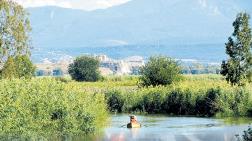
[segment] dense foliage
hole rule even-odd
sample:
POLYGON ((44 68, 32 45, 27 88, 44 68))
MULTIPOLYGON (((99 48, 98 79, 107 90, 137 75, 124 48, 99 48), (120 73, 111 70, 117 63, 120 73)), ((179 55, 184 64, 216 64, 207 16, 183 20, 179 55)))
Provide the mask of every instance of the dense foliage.
POLYGON ((106 106, 104 96, 103 94, 92 94, 82 91, 81 87, 74 85, 68 85, 65 83, 60 82, 53 79, 45 78, 47 79, 19 80, 0 80, 0 136, 13 135, 38 136, 61 134, 80 134, 91 133, 106 123, 107 115, 106 106))
POLYGON ((140 84, 143 86, 149 86, 168 85, 179 80, 181 76, 180 74, 181 70, 176 61, 168 57, 160 56, 156 56, 158 57, 151 57, 148 62, 144 67, 142 67, 140 72, 142 76, 140 78, 140 84))
POLYGON ((9 57, 5 63, 1 71, 0 76, 2 78, 12 79, 17 77, 16 66, 16 65, 15 61, 13 57, 9 57))
POLYGON ((30 59, 27 55, 23 55, 21 56, 16 56, 15 58, 16 70, 18 78, 23 78, 30 79, 33 75, 34 77, 35 71, 35 67, 30 59))
POLYGON ((19 5, 15 2, 11 0, 1 0, 0 3, 0 55, 0 65, 1 65, 10 57, 14 57, 18 55, 28 55, 30 52, 30 46, 31 48, 29 36, 31 29, 29 20, 28 15, 23 7, 19 5))
POLYGON ((69 65, 69 73, 74 80, 79 81, 87 81, 91 82, 98 81, 100 78, 100 73, 98 69, 99 69, 99 61, 93 57, 87 56, 80 56, 82 57, 77 57, 72 64, 69 65))
POLYGON ((124 104, 125 98, 124 100, 124 96, 120 93, 122 92, 116 90, 114 91, 109 91, 105 93, 106 100, 108 105, 109 110, 112 112, 121 112, 123 111, 122 108, 124 104))
POLYGON ((129 113, 133 112, 154 113, 163 113, 175 115, 183 115, 206 116, 210 117, 215 116, 227 117, 228 116, 252 116, 252 86, 248 84, 242 87, 235 86, 233 87, 229 85, 221 75, 184 75, 184 80, 167 86, 147 87, 137 87, 138 77, 106 77, 103 81, 91 83, 92 82, 79 83, 73 82, 69 82, 68 85, 79 85, 86 91, 104 93, 107 101, 108 109, 112 112, 124 112, 129 113))
POLYGON ((234 28, 234 32, 230 38, 229 36, 228 43, 226 43, 226 52, 229 57, 228 61, 223 61, 222 66, 221 74, 225 76, 227 81, 234 85, 236 84, 241 85, 248 79, 252 76, 252 56, 251 52, 252 42, 252 36, 251 29, 249 25, 249 20, 250 16, 246 13, 242 13, 238 14, 236 19, 233 24, 234 28))
POLYGON ((125 89, 119 88, 115 90, 107 90, 106 94, 108 101, 107 101, 111 111, 134 112, 161 113, 165 113, 173 115, 191 115, 212 117, 213 116, 250 116, 252 113, 251 109, 252 101, 251 97, 252 93, 251 87, 250 85, 242 87, 232 87, 227 84, 222 78, 216 75, 217 76, 196 76, 192 77, 190 76, 186 76, 185 80, 169 86, 164 87, 164 86, 144 88, 140 88, 131 87, 125 89))
POLYGON ((27 55, 23 55, 21 56, 16 56, 15 58, 11 57, 8 58, 2 69, 0 74, 1 78, 9 79, 18 78, 23 78, 30 79, 33 75, 34 77, 35 71, 35 67, 27 55))

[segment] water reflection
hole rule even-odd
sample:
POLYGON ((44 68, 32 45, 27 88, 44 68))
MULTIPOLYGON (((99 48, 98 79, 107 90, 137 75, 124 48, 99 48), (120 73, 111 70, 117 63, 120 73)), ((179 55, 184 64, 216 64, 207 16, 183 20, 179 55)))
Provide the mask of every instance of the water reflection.
POLYGON ((236 134, 242 134, 244 130, 246 130, 249 124, 252 120, 251 118, 231 118, 221 119, 207 118, 185 117, 170 117, 162 115, 150 115, 146 116, 138 115, 138 121, 142 124, 142 128, 136 128, 130 129, 126 128, 129 119, 128 115, 122 115, 112 115, 111 121, 107 127, 103 130, 93 135, 85 136, 66 136, 42 138, 23 139, 13 138, 0 138, 0 140, 13 140, 17 141, 21 140, 30 141, 90 141, 237 141, 236 134))
POLYGON ((138 138, 140 129, 138 128, 134 128, 132 129, 120 130, 120 132, 111 132, 111 135, 110 133, 106 133, 106 137, 101 140, 110 141, 121 141, 136 140, 138 138))
POLYGON ((238 139, 234 136, 237 134, 242 134, 243 130, 247 129, 248 126, 251 119, 239 118, 220 119, 208 118, 183 117, 177 117, 155 116, 138 116, 139 121, 145 126, 139 129, 128 129, 120 124, 127 122, 128 115, 118 115, 112 117, 112 122, 110 126, 106 128, 104 132, 104 136, 99 139, 105 141, 168 141, 166 140, 173 141, 235 141, 238 139))

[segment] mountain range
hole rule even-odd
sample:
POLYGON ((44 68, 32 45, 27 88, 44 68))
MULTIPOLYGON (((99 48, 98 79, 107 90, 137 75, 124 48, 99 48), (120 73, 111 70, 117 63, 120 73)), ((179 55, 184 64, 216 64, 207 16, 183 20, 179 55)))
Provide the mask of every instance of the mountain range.
MULTIPOLYGON (((132 0, 124 4, 105 9, 90 11, 79 10, 48 6, 44 7, 28 8, 33 29, 32 34, 33 46, 38 49, 51 50, 77 49, 81 51, 81 48, 90 48, 92 52, 99 47, 116 47, 121 48, 131 46, 174 46, 178 46, 198 44, 218 44, 223 48, 226 41, 233 31, 232 23, 237 13, 245 11, 252 15, 252 1, 248 0, 132 0)), ((129 49, 135 49, 131 47, 129 49)))

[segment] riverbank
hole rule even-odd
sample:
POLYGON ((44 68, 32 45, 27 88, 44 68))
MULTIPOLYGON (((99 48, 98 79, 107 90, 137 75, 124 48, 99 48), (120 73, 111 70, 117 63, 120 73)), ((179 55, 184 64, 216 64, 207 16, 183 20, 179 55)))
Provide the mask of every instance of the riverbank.
POLYGON ((82 86, 88 85, 89 90, 91 89, 105 93, 105 96, 110 112, 128 113, 142 113, 157 114, 161 113, 171 115, 187 115, 209 117, 229 117, 252 116, 252 84, 247 84, 246 86, 240 87, 235 86, 233 87, 228 84, 222 76, 218 75, 184 75, 184 79, 181 81, 168 86, 164 86, 143 88, 137 86, 137 77, 130 78, 126 77, 109 79, 104 82, 96 82, 97 85, 86 83, 81 83, 82 86))
POLYGON ((16 135, 25 134, 29 136, 35 135, 56 134, 86 134, 93 133, 102 128, 106 124, 109 119, 109 112, 115 113, 136 113, 161 114, 177 116, 186 115, 202 117, 248 117, 252 115, 252 84, 241 87, 231 87, 220 75, 185 75, 183 81, 167 86, 154 87, 144 88, 138 87, 138 78, 126 76, 120 77, 108 77, 98 82, 77 82, 73 81, 68 78, 35 78, 31 80, 0 80, 0 127, 0 131, 2 135, 15 133, 16 135))

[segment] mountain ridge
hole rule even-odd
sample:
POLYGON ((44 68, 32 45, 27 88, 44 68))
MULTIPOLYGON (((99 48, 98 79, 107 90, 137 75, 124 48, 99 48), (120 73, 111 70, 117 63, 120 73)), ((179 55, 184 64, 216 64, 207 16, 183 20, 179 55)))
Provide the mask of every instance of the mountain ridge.
POLYGON ((210 52, 213 57, 217 53, 219 57, 208 59, 213 61, 224 59, 225 53, 225 43, 233 31, 232 23, 236 15, 240 11, 250 11, 249 14, 251 14, 251 6, 247 2, 235 0, 224 1, 214 0, 209 1, 203 0, 192 0, 186 3, 181 0, 168 1, 164 0, 133 0, 127 3, 106 9, 102 9, 91 11, 77 10, 50 6, 46 7, 28 8, 31 18, 31 23, 33 28, 32 35, 34 48, 38 50, 42 49, 46 52, 55 51, 64 51, 64 53, 71 55, 78 55, 88 53, 104 54, 107 53, 112 57, 135 55, 147 55, 145 57, 152 55, 160 54, 172 56, 179 58, 183 57, 187 59, 204 59, 200 53, 198 45, 204 47, 205 53, 210 52), (148 48, 153 47, 161 47, 164 46, 165 52, 160 48, 156 51, 148 48), (195 51, 195 53, 189 53, 188 47, 195 51), (187 51, 180 54, 181 48, 187 51), (215 50, 210 44, 218 44, 218 46, 214 46, 215 50), (219 51, 223 52, 220 55, 219 51), (77 52, 70 52, 74 50, 77 52))
POLYGON ((66 47, 71 46, 75 47, 86 46, 112 46, 134 44, 154 44, 158 42, 163 44, 180 42, 191 43, 200 43, 202 42, 211 43, 211 41, 218 42, 223 42, 232 31, 232 21, 234 20, 236 11, 231 9, 238 9, 234 3, 231 4, 225 1, 221 2, 214 0, 204 4, 205 0, 191 0, 191 3, 186 4, 180 0, 175 0, 172 2, 168 2, 164 0, 159 0, 155 1, 151 0, 132 0, 125 4, 101 10, 87 11, 54 7, 29 8, 28 10, 31 14, 31 21, 33 29, 34 29, 32 35, 34 39, 34 45, 44 47, 53 47, 57 46, 66 47), (223 3, 229 6, 227 9, 224 5, 225 11, 233 11, 228 15, 226 15, 222 5, 223 3), (214 6, 214 2, 219 3, 220 7, 214 6))

